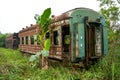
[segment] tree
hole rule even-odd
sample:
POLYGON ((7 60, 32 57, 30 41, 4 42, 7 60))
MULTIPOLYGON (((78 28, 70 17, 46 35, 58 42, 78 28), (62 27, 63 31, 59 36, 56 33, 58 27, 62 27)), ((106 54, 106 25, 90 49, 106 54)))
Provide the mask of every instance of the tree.
POLYGON ((42 69, 47 69, 48 68, 48 64, 47 57, 49 55, 50 43, 50 39, 48 38, 46 38, 46 34, 49 33, 49 28, 48 28, 51 21, 50 14, 51 16, 51 8, 47 8, 43 13, 41 16, 37 14, 33 17, 35 18, 37 24, 38 24, 39 27, 41 31, 39 32, 37 41, 40 43, 40 47, 43 49, 35 55, 31 57, 31 61, 34 61, 32 60, 37 58, 36 57, 40 56, 39 58, 42 58, 42 64, 41 63, 42 69), (40 55, 42 54, 42 57, 40 55))
POLYGON ((5 47, 5 38, 10 34, 5 33, 7 34, 4 34, 0 33, 0 47, 5 47))
POLYGON ((115 47, 116 43, 118 40, 119 39, 118 36, 120 32, 118 29, 118 31, 114 31, 115 28, 120 26, 116 26, 119 24, 120 18, 120 12, 119 5, 120 1, 118 0, 98 0, 96 1, 100 1, 100 8, 101 8, 100 12, 105 18, 108 29, 109 30, 108 35, 109 42, 115 43, 114 44, 115 47))
MULTIPOLYGON (((108 29, 108 35, 109 43, 113 43, 112 44, 111 46, 115 49, 118 48, 116 47, 120 40, 119 35, 120 37, 120 31, 118 30, 119 31, 114 31, 114 29, 119 22, 120 18, 120 10, 118 5, 120 2, 119 0, 98 0, 96 1, 100 1, 100 5, 101 11, 100 10, 101 13, 105 18, 108 29)), ((110 62, 110 67, 107 67, 108 69, 108 74, 106 74, 106 77, 110 77, 107 79, 111 79, 114 80, 115 78, 115 65, 116 67, 115 61, 115 57, 116 59, 114 52, 115 54, 115 50, 113 50, 110 54, 109 52, 109 56, 111 53, 112 57, 110 62), (113 73, 109 73, 110 71, 113 73)))
POLYGON ((119 20, 120 20, 120 12, 118 4, 120 3, 120 1, 118 0, 98 0, 96 1, 100 1, 100 9, 101 7, 100 13, 105 17, 106 21, 106 23, 109 29, 115 29, 113 28, 117 25, 119 20))

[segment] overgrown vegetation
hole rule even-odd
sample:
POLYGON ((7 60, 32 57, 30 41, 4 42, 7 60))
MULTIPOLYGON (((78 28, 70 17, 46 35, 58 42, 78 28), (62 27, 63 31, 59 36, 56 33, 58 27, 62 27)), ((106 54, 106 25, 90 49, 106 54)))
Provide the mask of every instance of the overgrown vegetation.
POLYGON ((118 27, 115 25, 119 24, 120 16, 120 11, 119 7, 120 7, 119 5, 120 1, 118 0, 96 0, 100 2, 100 8, 101 8, 100 12, 104 17, 105 18, 108 29, 113 29, 111 30, 115 29, 114 30, 118 27))
POLYGON ((48 60, 47 62, 48 59, 47 58, 49 54, 50 46, 50 40, 48 36, 47 38, 47 32, 49 37, 50 30, 49 32, 49 28, 48 28, 51 21, 50 14, 51 16, 51 8, 47 8, 47 10, 46 8, 41 16, 40 17, 37 13, 34 18, 35 18, 37 25, 38 23, 38 28, 41 30, 38 35, 37 42, 41 44, 39 44, 41 48, 41 52, 40 50, 37 54, 36 52, 36 55, 32 55, 30 59, 31 62, 39 58, 42 60, 38 60, 42 62, 39 62, 42 67, 40 68, 44 69, 48 69, 48 60))
MULTIPOLYGON (((39 63, 39 61, 31 62, 27 62, 29 61, 29 57, 25 57, 22 53, 17 50, 6 49, 4 48, 0 48, 0 80, 76 80, 74 79, 79 80, 120 80, 120 59, 120 31, 114 32, 113 31, 111 28, 111 27, 115 26, 118 20, 119 20, 118 15, 119 17, 119 13, 118 9, 114 4, 113 0, 99 0, 97 1, 101 1, 101 11, 104 16, 105 17, 107 21, 106 22, 108 26, 112 26, 110 27, 109 28, 109 37, 108 35, 109 41, 108 54, 101 58, 95 65, 91 65, 89 69, 88 70, 84 69, 75 69, 72 67, 68 67, 56 66, 55 68, 51 66, 50 66, 48 70, 45 70, 39 69, 39 64, 35 64, 38 63, 39 63), (109 25, 112 23, 109 21, 113 21, 113 25, 109 25), (107 5, 110 7, 103 7, 107 5), (113 4, 113 6, 110 5, 113 4), (115 15, 116 13, 117 17, 115 15), (113 12, 114 10, 114 14, 113 12), (116 12, 117 10, 118 12, 116 12)), ((3 39, 2 37, 1 39, 3 39)), ((2 42, 1 40, 0 42, 2 42)))
POLYGON ((47 70, 43 70, 39 69, 38 65, 33 65, 35 64, 31 63, 28 62, 29 58, 30 57, 24 57, 24 55, 17 50, 8 49, 2 48, 0 48, 0 80, 59 80, 66 79, 64 80, 73 79, 78 75, 76 73, 75 75, 71 69, 69 72, 69 69, 61 67, 61 66, 55 68, 51 67, 47 70))
MULTIPOLYGON (((120 78, 120 69, 119 71, 120 65, 120 32, 118 32, 117 35, 118 36, 114 35, 113 37, 117 37, 116 44, 116 46, 113 42, 113 41, 116 38, 111 38, 109 41, 109 51, 107 55, 106 55, 98 61, 99 62, 94 65, 91 65, 89 69, 90 70, 82 69, 75 69, 71 67, 62 67, 61 64, 58 66, 54 67, 50 66, 48 70, 45 70, 39 69, 39 65, 32 62, 33 63, 28 62, 29 58, 30 57, 26 57, 21 53, 17 50, 13 50, 9 49, 0 48, 0 80, 76 80, 74 79, 83 80, 119 80, 120 78)), ((36 60, 35 62, 37 62, 36 60)))

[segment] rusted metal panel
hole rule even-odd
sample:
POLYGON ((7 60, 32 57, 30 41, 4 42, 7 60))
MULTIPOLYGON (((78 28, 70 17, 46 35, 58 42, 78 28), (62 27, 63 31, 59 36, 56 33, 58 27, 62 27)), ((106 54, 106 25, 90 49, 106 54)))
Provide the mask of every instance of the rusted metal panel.
POLYGON ((68 13, 64 13, 58 16, 52 16, 52 23, 58 22, 59 21, 63 21, 70 18, 70 17, 68 13))
POLYGON ((60 26, 69 25, 69 19, 64 19, 66 20, 59 21, 52 23, 51 23, 49 27, 52 28, 56 28, 54 27, 60 26))
POLYGON ((41 49, 39 45, 19 45, 19 49, 24 52, 26 52, 34 54, 40 51, 41 49))

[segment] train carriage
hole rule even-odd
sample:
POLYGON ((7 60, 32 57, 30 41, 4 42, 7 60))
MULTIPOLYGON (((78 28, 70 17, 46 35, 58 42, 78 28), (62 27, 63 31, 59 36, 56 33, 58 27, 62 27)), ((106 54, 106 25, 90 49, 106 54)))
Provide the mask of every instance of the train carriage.
POLYGON ((6 37, 5 42, 5 46, 6 48, 17 49, 18 47, 19 42, 18 33, 14 33, 6 37))
POLYGON ((36 40, 37 40, 37 36, 40 30, 38 27, 38 25, 35 25, 31 24, 30 26, 26 26, 26 28, 23 28, 23 29, 19 31, 19 35, 18 35, 20 39, 20 42, 19 47, 20 51, 24 52, 29 53, 35 54, 37 52, 41 50, 41 49, 36 40))
MULTIPOLYGON (((68 11, 58 16, 52 16, 52 21, 49 27, 51 33, 49 33, 49 35, 51 42, 51 47, 49 55, 49 58, 56 59, 60 60, 64 62, 77 62, 77 63, 81 62, 85 62, 86 66, 87 65, 91 62, 89 61, 95 60, 99 58, 107 53, 107 32, 107 27, 106 27, 104 18, 99 13, 87 8, 75 8, 75 9, 68 11)), ((34 53, 40 50, 40 47, 35 43, 31 45, 31 43, 29 46, 33 47, 32 48, 26 47, 26 43, 24 43, 22 45, 23 40, 24 42, 30 41, 30 37, 27 39, 25 34, 29 32, 32 36, 34 33, 30 29, 26 29, 19 32, 20 42, 21 42, 19 46, 20 50, 34 53), (24 35, 23 36, 23 37, 20 36, 24 35), (34 47, 31 46, 35 45, 34 46, 34 47)), ((35 35, 39 33, 37 32, 35 32, 34 39, 34 41, 36 37, 35 35)), ((33 30, 39 31, 36 26, 36 29, 33 30)), ((28 42, 28 45, 29 43, 31 42, 28 42)))

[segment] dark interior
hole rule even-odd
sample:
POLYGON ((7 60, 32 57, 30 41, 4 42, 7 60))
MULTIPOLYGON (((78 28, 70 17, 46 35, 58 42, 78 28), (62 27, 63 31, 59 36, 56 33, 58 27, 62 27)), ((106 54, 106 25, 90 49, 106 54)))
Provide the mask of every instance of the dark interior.
POLYGON ((86 40, 86 46, 85 44, 86 48, 86 58, 89 59, 95 57, 96 57, 96 27, 100 27, 99 24, 93 23, 89 23, 89 25, 86 25, 86 29, 85 33, 86 37, 85 36, 86 40))
POLYGON ((66 26, 62 26, 62 42, 63 52, 69 52, 70 50, 70 29, 69 25, 64 25, 66 26))

